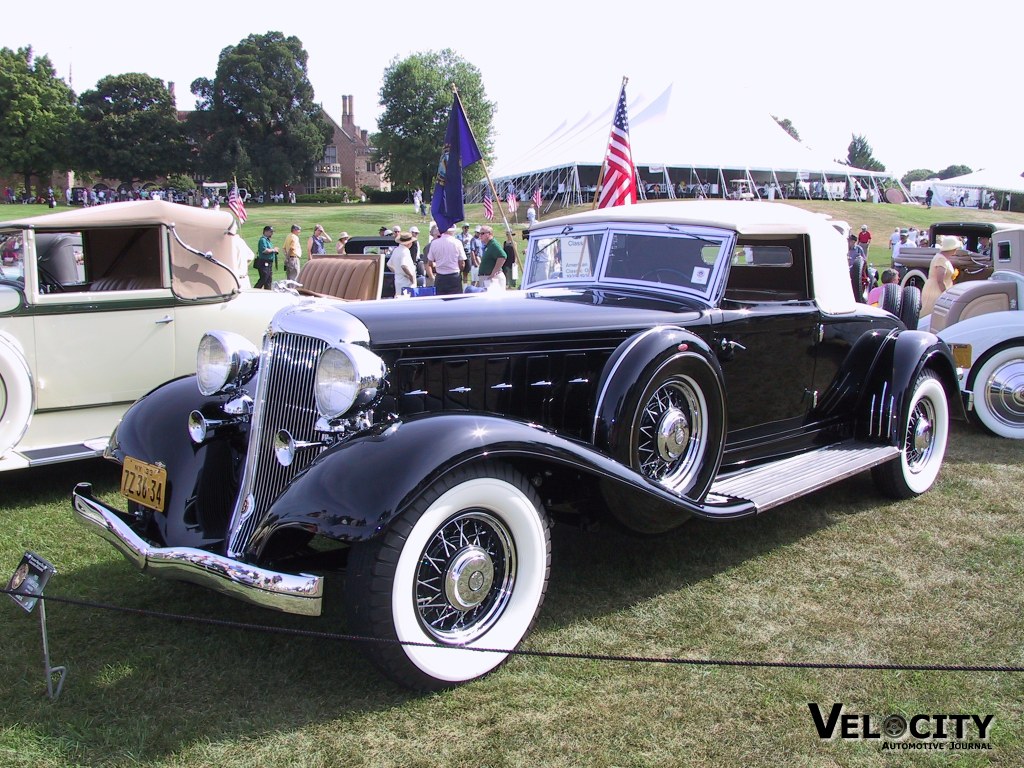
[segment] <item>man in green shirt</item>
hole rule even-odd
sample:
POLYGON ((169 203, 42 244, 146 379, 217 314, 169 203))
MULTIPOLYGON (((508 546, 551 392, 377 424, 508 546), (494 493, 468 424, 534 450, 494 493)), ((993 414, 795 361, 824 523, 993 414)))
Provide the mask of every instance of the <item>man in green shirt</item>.
POLYGON ((279 249, 272 244, 271 239, 274 232, 273 227, 267 225, 263 230, 263 235, 258 241, 256 257, 253 261, 259 275, 255 288, 271 289, 272 280, 272 266, 279 249))
POLYGON ((505 252, 495 240, 493 234, 492 226, 486 225, 481 227, 480 238, 484 244, 484 248, 479 268, 479 278, 481 287, 485 290, 493 290, 504 291, 506 287, 504 274, 502 268, 506 260, 505 252))

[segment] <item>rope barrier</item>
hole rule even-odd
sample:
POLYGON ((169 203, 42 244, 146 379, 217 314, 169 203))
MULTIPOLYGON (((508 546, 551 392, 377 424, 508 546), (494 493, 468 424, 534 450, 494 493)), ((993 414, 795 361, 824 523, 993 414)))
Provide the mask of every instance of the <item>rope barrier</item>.
POLYGON ((1 589, 4 594, 36 597, 57 603, 161 619, 248 631, 344 642, 393 644, 413 647, 446 648, 457 650, 531 657, 605 662, 757 668, 834 670, 955 672, 984 673, 1024 673, 1023 666, 1000 665, 889 664, 873 663, 758 661, 702 658, 651 657, 631 655, 601 654, 535 650, 450 646, 393 639, 281 627, 133 608, 65 597, 30 595, 14 590, 1 589))

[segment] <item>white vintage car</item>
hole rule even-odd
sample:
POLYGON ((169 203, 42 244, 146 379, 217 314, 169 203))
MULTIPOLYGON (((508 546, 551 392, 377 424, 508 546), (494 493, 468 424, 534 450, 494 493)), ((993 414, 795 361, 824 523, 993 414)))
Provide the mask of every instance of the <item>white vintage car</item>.
POLYGON ((995 232, 992 237, 993 272, 990 279, 957 283, 939 298, 930 316, 922 319, 922 325, 947 342, 964 373, 961 377, 961 387, 968 416, 993 434, 1014 439, 1024 439, 1024 314, 1021 310, 1024 297, 1024 228, 1014 227, 995 232))
POLYGON ((234 231, 234 219, 229 213, 206 211, 159 201, 141 201, 56 213, 0 223, 0 471, 99 455, 123 412, 136 399, 164 381, 195 371, 197 342, 208 329, 227 327, 258 342, 275 311, 299 299, 286 293, 245 289, 251 250, 234 231))

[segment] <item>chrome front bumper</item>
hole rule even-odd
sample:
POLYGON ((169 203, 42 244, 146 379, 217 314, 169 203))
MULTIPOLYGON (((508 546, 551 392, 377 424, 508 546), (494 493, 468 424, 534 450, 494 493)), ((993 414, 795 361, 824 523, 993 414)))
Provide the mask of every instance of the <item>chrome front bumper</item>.
POLYGON ((81 483, 73 491, 72 505, 79 522, 110 543, 141 571, 150 571, 159 577, 194 583, 253 604, 289 613, 318 617, 321 612, 323 578, 307 574, 296 575, 272 571, 195 548, 154 547, 141 538, 123 521, 118 512, 93 497, 91 484, 81 483))

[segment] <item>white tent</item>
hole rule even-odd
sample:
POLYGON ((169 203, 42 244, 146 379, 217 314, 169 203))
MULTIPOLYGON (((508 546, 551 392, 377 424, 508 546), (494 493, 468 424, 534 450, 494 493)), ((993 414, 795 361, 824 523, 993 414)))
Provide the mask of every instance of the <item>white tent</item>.
MULTIPOLYGON (((844 165, 796 141, 767 113, 703 96, 674 97, 672 84, 652 100, 637 95, 629 106, 630 137, 633 159, 642 182, 639 193, 643 196, 677 197, 684 189, 687 194, 725 194, 736 181, 744 180, 756 196, 815 196, 829 199, 853 195, 865 200, 879 195, 879 183, 886 179, 898 183, 891 174, 872 172, 844 165)), ((578 204, 593 192, 609 133, 614 104, 610 104, 603 110, 561 123, 522 156, 499 162, 492 175, 501 198, 511 190, 523 200, 541 186, 546 202, 560 197, 565 205, 578 204)), ((471 193, 471 199, 480 200, 483 184, 471 193)))
POLYGON ((983 169, 967 174, 942 180, 936 180, 932 185, 934 194, 933 205, 941 207, 948 205, 956 205, 962 198, 965 205, 971 207, 985 207, 987 201, 994 201, 996 206, 1009 211, 1010 197, 1013 193, 1024 194, 1024 178, 1020 171, 1009 168, 983 169))

